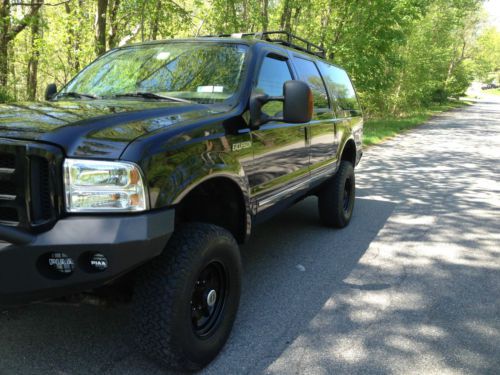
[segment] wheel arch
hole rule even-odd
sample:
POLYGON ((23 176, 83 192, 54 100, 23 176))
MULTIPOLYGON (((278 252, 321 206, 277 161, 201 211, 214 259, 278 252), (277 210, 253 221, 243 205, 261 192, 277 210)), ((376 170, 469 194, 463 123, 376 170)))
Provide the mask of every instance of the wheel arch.
POLYGON ((342 150, 340 160, 345 160, 351 162, 354 168, 356 165, 356 159, 357 155, 356 146, 354 140, 351 138, 346 141, 342 150))
POLYGON ((176 225, 188 222, 203 222, 218 225, 230 231, 239 243, 243 243, 248 239, 251 229, 251 214, 248 191, 240 176, 235 176, 225 173, 216 173, 202 178, 178 195, 174 203, 176 210, 176 225))

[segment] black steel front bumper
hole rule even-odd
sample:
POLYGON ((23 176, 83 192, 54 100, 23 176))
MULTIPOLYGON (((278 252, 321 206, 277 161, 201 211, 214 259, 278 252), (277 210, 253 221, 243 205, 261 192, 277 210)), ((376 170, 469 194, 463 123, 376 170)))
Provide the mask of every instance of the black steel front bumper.
POLYGON ((74 216, 59 220, 51 230, 35 235, 13 229, 8 227, 0 226, 0 306, 9 306, 58 297, 101 286, 159 255, 163 250, 174 229, 174 210, 163 210, 136 215, 74 216), (48 259, 51 253, 64 253, 74 261, 74 271, 68 275, 60 273, 49 266, 48 259), (101 272, 89 266, 89 258, 96 253, 103 254, 107 259, 109 267, 101 272))

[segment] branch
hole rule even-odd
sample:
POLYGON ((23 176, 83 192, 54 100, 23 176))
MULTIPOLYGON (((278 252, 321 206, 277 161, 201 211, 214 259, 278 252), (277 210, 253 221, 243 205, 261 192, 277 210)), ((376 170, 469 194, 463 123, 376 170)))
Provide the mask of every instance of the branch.
POLYGON ((130 35, 128 35, 121 39, 118 45, 118 46, 122 46, 125 45, 132 39, 136 36, 141 28, 141 24, 138 24, 132 31, 130 35))
POLYGON ((185 15, 189 15, 189 12, 186 10, 181 6, 173 0, 169 0, 170 3, 179 11, 185 15))
POLYGON ((198 28, 197 29, 195 37, 199 37, 201 30, 204 24, 205 20, 203 20, 205 19, 201 20, 201 22, 198 28))
POLYGON ((36 5, 31 8, 28 14, 25 15, 19 22, 19 24, 11 29, 7 36, 7 41, 11 41, 22 31, 28 26, 28 21, 30 18, 35 16, 41 7, 42 3, 38 4, 40 5, 36 5))

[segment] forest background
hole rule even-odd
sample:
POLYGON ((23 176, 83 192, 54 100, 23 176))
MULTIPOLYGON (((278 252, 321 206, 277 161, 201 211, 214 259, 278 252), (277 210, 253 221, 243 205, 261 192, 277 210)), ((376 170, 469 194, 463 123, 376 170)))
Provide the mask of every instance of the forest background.
POLYGON ((404 117, 462 95, 473 80, 488 82, 500 79, 500 30, 487 24, 482 0, 178 0, 0 0, 0 102, 11 101, 42 100, 46 84, 55 83, 60 88, 85 66, 108 49, 130 43, 153 40, 227 33, 286 30, 324 47, 335 63, 344 67, 350 74, 358 91, 366 117, 404 117))

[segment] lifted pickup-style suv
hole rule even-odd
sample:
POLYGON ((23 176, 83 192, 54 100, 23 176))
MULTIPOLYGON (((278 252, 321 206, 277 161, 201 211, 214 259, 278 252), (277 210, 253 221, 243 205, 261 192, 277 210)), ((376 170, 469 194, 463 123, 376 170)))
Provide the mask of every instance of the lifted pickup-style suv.
POLYGON ((254 35, 243 34, 146 43, 113 49, 85 68, 59 92, 54 85, 48 86, 46 102, 0 105, 0 305, 9 306, 44 300, 95 289, 122 280, 125 275, 133 279, 134 330, 140 348, 172 369, 199 370, 215 357, 228 338, 239 304, 242 268, 238 244, 246 241, 254 225, 311 194, 318 197, 319 217, 326 226, 341 228, 350 223, 355 199, 354 168, 362 156, 362 115, 352 83, 344 70, 326 61, 321 48, 285 32, 271 32, 254 35))

